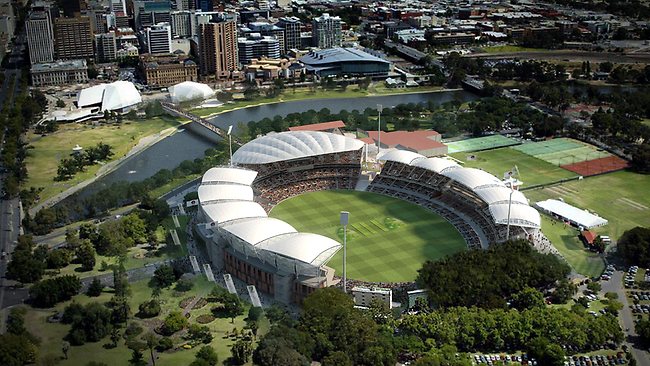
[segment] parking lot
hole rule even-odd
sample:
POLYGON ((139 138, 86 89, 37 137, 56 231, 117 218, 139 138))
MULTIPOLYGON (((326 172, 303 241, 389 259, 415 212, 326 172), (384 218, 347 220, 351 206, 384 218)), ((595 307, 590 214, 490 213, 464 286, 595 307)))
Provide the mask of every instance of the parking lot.
POLYGON ((628 363, 623 352, 620 352, 615 355, 600 355, 582 356, 578 356, 566 357, 566 361, 564 363, 565 366, 575 366, 616 365, 622 365, 628 363))

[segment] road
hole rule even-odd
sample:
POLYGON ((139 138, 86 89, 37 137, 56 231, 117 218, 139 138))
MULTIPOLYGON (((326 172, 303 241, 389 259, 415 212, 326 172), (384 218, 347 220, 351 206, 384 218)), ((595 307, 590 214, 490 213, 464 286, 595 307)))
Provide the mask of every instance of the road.
POLYGON ((619 301, 623 304, 623 308, 619 313, 619 321, 626 337, 625 341, 629 348, 629 350, 637 361, 638 365, 650 365, 650 355, 645 349, 641 347, 638 337, 635 331, 635 319, 633 314, 632 314, 623 284, 623 279, 626 273, 622 271, 615 271, 610 280, 601 282, 603 292, 613 292, 617 294, 619 301))

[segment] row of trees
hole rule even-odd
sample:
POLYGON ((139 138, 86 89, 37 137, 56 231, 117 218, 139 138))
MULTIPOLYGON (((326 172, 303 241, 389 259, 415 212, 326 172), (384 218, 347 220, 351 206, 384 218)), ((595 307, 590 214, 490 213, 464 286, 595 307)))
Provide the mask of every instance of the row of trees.
POLYGON ((37 235, 43 235, 50 232, 54 229, 79 220, 92 218, 98 215, 106 214, 109 210, 139 201, 156 210, 157 200, 149 195, 151 191, 167 184, 175 179, 184 178, 190 175, 201 174, 213 166, 223 164, 228 156, 223 152, 228 150, 226 145, 220 144, 219 146, 206 150, 204 158, 184 161, 173 170, 163 169, 159 171, 151 177, 139 182, 128 182, 122 181, 113 183, 109 186, 95 193, 82 198, 75 194, 53 207, 40 209, 33 217, 26 217, 23 222, 27 230, 37 235))
POLYGON ((570 273, 570 267, 552 254, 542 254, 536 251, 524 239, 490 246, 486 251, 468 251, 457 253, 437 262, 427 261, 419 271, 417 282, 430 290, 430 298, 433 304, 440 307, 465 306, 476 306, 484 308, 506 308, 508 301, 516 294, 530 287, 542 290, 551 288, 570 273))
POLYGON ((6 332, 0 335, 0 364, 8 366, 21 366, 36 362, 38 353, 38 347, 40 340, 32 334, 28 332, 24 325, 24 316, 27 311, 23 308, 14 308, 9 311, 6 322, 6 332))
POLYGON ((91 146, 84 151, 79 153, 73 152, 71 157, 60 160, 57 170, 57 176, 53 179, 56 181, 64 181, 70 179, 77 173, 85 170, 85 167, 96 164, 100 161, 108 159, 114 154, 111 146, 100 142, 95 146, 91 146))

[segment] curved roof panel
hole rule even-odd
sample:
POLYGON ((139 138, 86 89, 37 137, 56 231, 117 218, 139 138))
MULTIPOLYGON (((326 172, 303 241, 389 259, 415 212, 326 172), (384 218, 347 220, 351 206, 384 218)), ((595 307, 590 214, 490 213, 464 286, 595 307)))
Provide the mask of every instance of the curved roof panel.
POLYGON ((493 204, 489 206, 490 212, 497 224, 508 224, 508 207, 510 206, 510 224, 517 226, 535 228, 541 228, 541 219, 538 211, 531 206, 519 204, 510 205, 506 202, 501 204, 493 204))
POLYGON ((255 202, 249 201, 220 201, 220 202, 204 204, 202 205, 202 209, 211 222, 215 222, 219 224, 227 222, 232 220, 245 218, 264 217, 268 217, 262 206, 255 202))
POLYGON ((512 202, 516 204, 523 204, 528 205, 528 201, 522 192, 505 187, 489 186, 491 187, 482 188, 475 190, 475 193, 484 201, 488 204, 503 203, 508 203, 510 199, 510 195, 512 192, 512 202))
POLYGON ((117 81, 110 84, 107 84, 104 91, 102 102, 102 111, 122 109, 142 102, 142 98, 132 82, 124 81, 117 81))
POLYGON ((391 161, 398 162, 404 164, 409 165, 416 159, 426 158, 422 155, 414 152, 403 150, 393 150, 385 153, 378 157, 378 161, 391 161))
POLYGON ((418 159, 414 160, 411 164, 413 166, 419 167, 439 173, 446 169, 450 168, 461 167, 457 163, 452 160, 434 157, 432 158, 428 158, 418 159))
POLYGON ((494 176, 484 171, 473 168, 466 168, 460 169, 445 170, 442 174, 460 183, 473 190, 479 187, 490 186, 501 186, 505 187, 504 183, 494 176))
POLYGON ((100 104, 102 100, 105 88, 107 84, 100 84, 87 88, 83 89, 79 92, 77 104, 79 108, 87 107, 91 105, 100 104))
POLYGON ((365 145, 362 141, 335 134, 315 131, 286 131, 288 132, 275 133, 266 135, 249 142, 240 148, 233 154, 232 161, 237 164, 263 164, 306 157, 339 152, 359 150, 365 145))
POLYGON ((320 266, 329 260, 342 246, 337 241, 321 235, 310 233, 292 233, 273 237, 261 242, 256 247, 262 249, 315 266, 320 266))
POLYGON ((232 183, 244 185, 251 185, 255 179, 258 173, 255 171, 247 169, 230 167, 214 167, 205 172, 202 178, 202 184, 211 183, 232 183))
POLYGON ((198 99, 205 99, 210 97, 214 95, 215 91, 208 85, 191 81, 184 81, 169 88, 169 92, 171 99, 173 103, 181 102, 198 99))
POLYGON ((221 226, 222 229, 239 238, 253 246, 264 240, 280 235, 298 232, 295 228, 289 224, 279 219, 267 217, 259 217, 232 221, 221 226))
POLYGON ((218 184, 212 185, 208 184, 199 186, 198 193, 199 201, 203 204, 211 201, 228 200, 234 200, 253 201, 254 196, 252 187, 238 184, 218 184))

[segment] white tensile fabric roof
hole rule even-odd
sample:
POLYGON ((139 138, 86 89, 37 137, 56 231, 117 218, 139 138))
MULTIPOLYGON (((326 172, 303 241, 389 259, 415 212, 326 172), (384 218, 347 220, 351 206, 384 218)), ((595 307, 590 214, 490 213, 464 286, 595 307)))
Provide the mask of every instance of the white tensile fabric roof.
POLYGON ((205 203, 213 201, 228 200, 235 200, 252 201, 254 197, 252 188, 249 186, 238 184, 205 184, 198 187, 199 202, 205 203))
POLYGON ((580 226, 587 228, 602 226, 607 224, 608 220, 593 214, 587 211, 558 200, 548 199, 548 200, 537 202, 536 205, 544 210, 555 214, 566 219, 580 226))
POLYGON ((363 142, 359 140, 331 133, 312 131, 286 131, 288 132, 273 133, 263 136, 249 142, 241 147, 233 154, 232 161, 236 164, 262 164, 305 157, 339 152, 359 150, 364 146, 363 142))
POLYGON ((510 206, 510 224, 517 226, 535 228, 541 228, 541 219, 538 211, 531 206, 520 204, 515 204, 509 205, 508 203, 501 203, 499 204, 494 204, 489 206, 489 210, 497 224, 508 224, 508 207, 510 206))
POLYGON ((251 185, 255 179, 258 173, 252 170, 240 168, 222 167, 215 167, 210 169, 202 176, 202 184, 219 183, 232 183, 246 185, 251 185))
MULTIPOLYGON (((507 208, 510 198, 510 189, 501 180, 489 173, 475 168, 465 168, 450 160, 441 158, 427 158, 421 154, 400 150, 393 150, 379 157, 379 160, 388 161, 393 161, 430 170, 447 177, 467 187, 489 205, 490 212, 496 224, 507 224, 507 208), (503 207, 505 205, 505 215, 503 207)), ((528 201, 522 192, 515 190, 512 194, 511 216, 510 225, 539 228, 541 223, 539 213, 534 208, 529 206, 528 201)))
POLYGON ((395 150, 391 150, 379 155, 377 159, 380 161, 392 161, 402 163, 408 165, 410 165, 414 160, 425 157, 422 155, 414 152, 402 150, 395 150))
POLYGON ((513 204, 523 204, 528 205, 528 201, 522 192, 505 187, 488 187, 475 190, 475 193, 488 204, 501 203, 505 203, 509 202, 510 198, 510 194, 512 193, 512 200, 513 204))
MULTIPOLYGON (((198 193, 201 209, 210 227, 218 226, 221 233, 236 237, 254 249, 261 260, 264 256, 260 251, 277 255, 318 267, 327 262, 341 247, 338 242, 318 234, 300 233, 289 224, 281 220, 269 217, 261 205, 253 201, 254 197, 251 185, 257 174, 254 170, 231 167, 215 167, 206 172, 198 189, 198 193)), ((283 267, 275 262, 279 269, 283 267)))
POLYGON ((84 89, 79 92, 77 104, 81 108, 101 103, 101 111, 111 111, 126 108, 142 102, 141 96, 135 87, 133 83, 126 81, 116 81, 109 84, 100 84, 84 89))
POLYGON ((170 87, 169 86, 169 91, 170 97, 173 103, 181 102, 198 99, 204 99, 212 97, 216 92, 208 85, 191 81, 185 81, 170 87))
POLYGON ((202 209, 207 217, 209 218, 210 223, 215 222, 219 224, 238 219, 258 217, 268 217, 262 206, 255 202, 249 201, 219 201, 214 203, 202 204, 202 209))
POLYGON ((298 232, 289 224, 279 219, 268 217, 260 217, 258 218, 252 218, 233 221, 221 226, 222 229, 243 240, 253 246, 255 246, 260 242, 273 237, 285 234, 298 232))
POLYGON ((464 185, 473 190, 479 187, 492 186, 501 186, 505 187, 505 184, 500 180, 491 174, 481 170, 473 168, 466 168, 462 169, 454 169, 443 172, 442 175, 446 176, 464 185))
POLYGON ((419 167, 439 173, 447 169, 461 168, 460 165, 453 161, 452 160, 434 157, 430 158, 418 158, 412 161, 411 165, 419 167))
POLYGON ((309 233, 293 233, 274 237, 261 242, 256 247, 259 249, 263 249, 277 254, 296 259, 302 262, 310 264, 314 266, 320 266, 327 262, 341 247, 341 244, 334 240, 321 235, 309 233))

